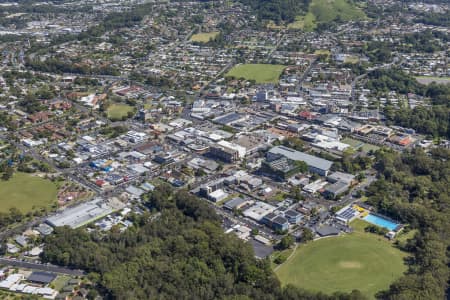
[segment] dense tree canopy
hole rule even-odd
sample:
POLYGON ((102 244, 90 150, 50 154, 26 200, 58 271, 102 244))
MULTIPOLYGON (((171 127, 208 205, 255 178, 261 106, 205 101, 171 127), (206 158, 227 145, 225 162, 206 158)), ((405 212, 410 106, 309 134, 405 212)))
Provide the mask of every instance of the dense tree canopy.
POLYGON ((294 21, 296 16, 303 14, 308 11, 308 7, 311 0, 242 0, 243 3, 250 6, 257 14, 259 19, 264 20, 271 20, 277 23, 285 22, 289 23, 294 21))
POLYGON ((418 230, 417 234, 403 246, 406 250, 411 251, 414 255, 410 261, 409 273, 391 285, 390 290, 379 294, 380 299, 444 299, 450 273, 448 267, 449 260, 447 250, 449 246, 450 238, 449 208, 450 200, 448 191, 450 170, 450 151, 443 149, 434 150, 428 155, 419 149, 412 152, 407 152, 402 155, 391 151, 379 151, 377 155, 379 160, 376 166, 380 174, 380 179, 369 187, 367 193, 369 203, 377 207, 379 211, 405 223, 418 230))

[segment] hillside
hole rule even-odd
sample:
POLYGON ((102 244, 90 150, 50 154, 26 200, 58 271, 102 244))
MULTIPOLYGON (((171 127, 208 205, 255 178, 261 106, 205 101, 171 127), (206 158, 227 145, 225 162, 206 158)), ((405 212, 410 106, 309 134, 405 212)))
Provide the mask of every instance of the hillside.
POLYGON ((242 3, 250 6, 261 21, 270 21, 278 25, 283 24, 289 24, 290 28, 310 30, 314 30, 318 25, 335 21, 346 21, 365 18, 365 13, 351 0, 302 0, 298 1, 282 0, 266 1, 268 0, 241 0, 242 3))
POLYGON ((304 15, 297 16, 295 21, 287 26, 293 29, 303 29, 307 31, 311 31, 315 29, 318 24, 323 24, 338 21, 346 21, 362 19, 366 17, 364 12, 354 3, 348 0, 312 0, 308 8, 308 12, 304 15))
POLYGON ((257 16, 259 20, 268 20, 272 21, 277 24, 294 22, 297 15, 299 15, 303 13, 307 10, 311 0, 299 0, 295 1, 289 0, 274 0, 270 1, 266 0, 239 0, 244 4, 250 6, 257 16))

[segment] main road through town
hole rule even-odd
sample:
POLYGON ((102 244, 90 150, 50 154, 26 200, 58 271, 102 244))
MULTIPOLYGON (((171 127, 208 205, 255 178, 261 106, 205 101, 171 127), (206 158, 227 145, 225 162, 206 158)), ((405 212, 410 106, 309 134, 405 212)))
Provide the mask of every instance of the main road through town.
POLYGON ((85 272, 81 270, 70 269, 68 268, 52 265, 33 263, 17 260, 5 258, 0 258, 0 264, 5 265, 35 270, 50 272, 69 275, 74 276, 80 276, 85 275, 85 272))

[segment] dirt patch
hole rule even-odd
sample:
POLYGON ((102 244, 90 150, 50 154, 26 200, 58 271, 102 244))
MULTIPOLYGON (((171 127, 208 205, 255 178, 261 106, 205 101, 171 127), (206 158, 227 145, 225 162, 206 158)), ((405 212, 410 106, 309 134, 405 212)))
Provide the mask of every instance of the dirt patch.
POLYGON ((338 263, 341 268, 350 269, 358 269, 362 268, 362 264, 360 262, 356 261, 342 261, 338 263))

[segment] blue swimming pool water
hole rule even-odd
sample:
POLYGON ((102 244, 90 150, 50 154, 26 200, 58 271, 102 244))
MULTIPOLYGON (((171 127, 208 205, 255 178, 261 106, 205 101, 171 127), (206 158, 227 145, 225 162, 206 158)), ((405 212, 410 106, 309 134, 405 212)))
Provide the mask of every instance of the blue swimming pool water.
POLYGON ((391 231, 392 231, 400 224, 396 223, 395 223, 386 219, 372 214, 369 214, 363 218, 364 220, 377 226, 386 228, 391 231))

